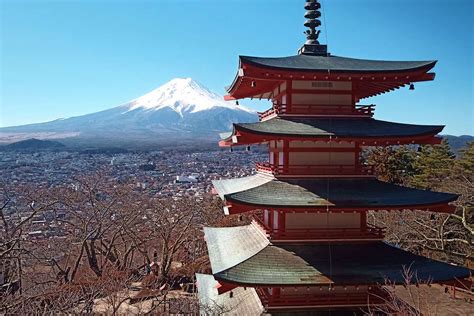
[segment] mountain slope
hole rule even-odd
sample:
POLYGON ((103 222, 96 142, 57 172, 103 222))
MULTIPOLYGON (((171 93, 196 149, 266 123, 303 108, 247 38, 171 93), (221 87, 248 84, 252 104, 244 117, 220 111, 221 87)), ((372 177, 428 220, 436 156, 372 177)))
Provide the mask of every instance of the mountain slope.
POLYGON ((61 139, 61 134, 68 135, 74 135, 74 139, 108 140, 124 142, 129 141, 145 141, 149 143, 185 139, 194 139, 216 141, 218 132, 226 131, 231 127, 233 122, 250 122, 258 120, 256 113, 244 107, 235 105, 230 102, 224 101, 222 97, 212 92, 190 78, 184 79, 174 79, 162 86, 145 95, 120 106, 91 114, 48 122, 0 129, 0 141, 16 135, 21 138, 31 138, 33 134, 37 138, 50 138, 49 135, 53 135, 57 139, 61 139))

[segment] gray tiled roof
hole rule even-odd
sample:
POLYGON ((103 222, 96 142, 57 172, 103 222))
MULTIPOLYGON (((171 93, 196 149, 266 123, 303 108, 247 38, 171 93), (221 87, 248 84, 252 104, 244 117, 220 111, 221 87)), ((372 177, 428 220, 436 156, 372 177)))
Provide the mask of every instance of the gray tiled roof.
POLYGON ((267 183, 267 182, 272 181, 273 177, 268 176, 259 174, 254 175, 240 178, 230 179, 217 180, 213 180, 212 183, 221 199, 223 199, 225 195, 242 191, 267 183))
POLYGON ((266 284, 305 284, 311 285, 318 284, 330 284, 333 282, 316 268, 310 265, 302 258, 296 255, 292 252, 273 245, 269 245, 257 254, 245 261, 229 269, 216 274, 216 278, 233 282, 252 285, 257 284, 263 285, 266 284))
POLYGON ((422 257, 381 242, 371 242, 369 243, 356 243, 334 244, 324 243, 308 244, 270 245, 247 260, 233 267, 214 275, 216 279, 234 283, 252 285, 316 285, 331 282, 335 284, 365 284, 384 283, 386 279, 399 284, 404 282, 403 273, 404 267, 410 267, 411 271, 415 272, 419 280, 426 280, 430 279, 435 282, 451 280, 458 278, 462 279, 468 277, 470 273, 469 269, 422 257))
MULTIPOLYGON (((277 179, 261 184, 256 183, 254 187, 238 192, 228 189, 235 192, 224 196, 227 201, 232 201, 250 205, 261 206, 288 207, 323 207, 327 206, 342 207, 365 207, 369 208, 398 207, 413 207, 448 203, 456 199, 458 195, 404 187, 384 182, 371 178, 317 178, 315 179, 277 179)), ((228 186, 232 186, 229 181, 228 186)))
POLYGON ((392 72, 411 71, 426 68, 426 71, 434 67, 437 61, 395 61, 369 60, 350 58, 335 56, 315 56, 303 54, 299 55, 284 57, 268 58, 262 57, 240 56, 241 63, 246 63, 264 67, 282 69, 287 69, 303 71, 320 71, 343 72, 348 73, 352 72, 356 73, 375 72, 392 72))
POLYGON ((252 223, 251 225, 234 227, 215 228, 207 227, 204 228, 205 239, 208 246, 208 252, 213 274, 220 272, 238 264, 254 255, 266 247, 270 243, 266 235, 256 224, 252 223))
POLYGON ((212 275, 196 274, 196 278, 198 291, 198 295, 200 306, 200 315, 226 315, 259 315, 265 310, 254 288, 248 287, 249 288, 239 287, 232 289, 232 297, 230 296, 230 292, 219 294, 217 289, 218 283, 212 275))
POLYGON ((221 135, 226 139, 230 138, 233 133, 237 130, 260 134, 287 136, 300 136, 320 138, 326 138, 330 136, 371 138, 382 137, 408 137, 413 136, 436 135, 445 127, 441 125, 418 125, 397 123, 367 118, 364 119, 358 118, 281 118, 277 117, 262 122, 250 123, 242 123, 234 124, 234 131, 230 134, 221 135))

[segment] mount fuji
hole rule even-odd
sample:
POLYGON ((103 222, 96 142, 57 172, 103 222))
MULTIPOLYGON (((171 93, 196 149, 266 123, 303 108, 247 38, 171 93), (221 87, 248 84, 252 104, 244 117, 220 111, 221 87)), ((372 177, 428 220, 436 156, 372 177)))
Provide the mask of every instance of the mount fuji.
POLYGON ((191 78, 177 78, 148 93, 125 104, 102 111, 90 114, 42 123, 11 127, 0 128, 0 142, 7 143, 18 141, 29 138, 50 139, 56 139, 66 143, 79 143, 83 145, 101 146, 103 143, 116 145, 141 144, 154 145, 172 144, 178 142, 216 142, 219 133, 230 129, 233 122, 252 122, 257 121, 257 115, 255 111, 223 100, 223 97, 211 91, 191 78))

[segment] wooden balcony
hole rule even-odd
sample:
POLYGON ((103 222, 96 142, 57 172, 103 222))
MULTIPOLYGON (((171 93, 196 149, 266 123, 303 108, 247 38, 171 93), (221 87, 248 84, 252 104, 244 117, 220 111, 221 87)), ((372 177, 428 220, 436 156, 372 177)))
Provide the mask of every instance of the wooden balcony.
POLYGON ((310 308, 345 307, 365 307, 385 304, 387 301, 387 294, 382 290, 378 289, 374 289, 367 291, 362 291, 359 293, 324 293, 318 294, 280 295, 270 295, 265 289, 257 288, 257 293, 263 305, 270 309, 290 309, 293 307, 303 308, 305 307, 310 308))
POLYGON ((272 242, 306 241, 354 241, 383 240, 386 229, 383 227, 379 227, 369 224, 365 227, 359 228, 318 228, 308 229, 304 228, 296 229, 272 229, 258 216, 254 214, 253 218, 262 228, 268 235, 272 242))
POLYGON ((273 108, 270 109, 263 112, 258 112, 259 120, 262 121, 266 120, 267 119, 271 118, 275 116, 279 113, 277 109, 273 108))
POLYGON ((285 104, 275 104, 272 108, 266 111, 258 113, 260 120, 268 119, 277 115, 297 115, 320 116, 350 116, 373 117, 375 108, 375 105, 358 105, 354 106, 342 105, 326 105, 304 104, 295 104, 291 105, 291 111, 289 106, 285 104))
POLYGON ((326 241, 349 240, 353 241, 370 240, 383 240, 385 233, 385 229, 380 227, 369 226, 364 228, 329 228, 307 229, 287 229, 281 230, 275 229, 270 231, 269 234, 272 241, 295 241, 313 240, 326 241))
POLYGON ((284 166, 267 163, 256 163, 256 170, 259 172, 270 174, 277 176, 374 176, 374 170, 373 166, 363 165, 296 165, 284 166))

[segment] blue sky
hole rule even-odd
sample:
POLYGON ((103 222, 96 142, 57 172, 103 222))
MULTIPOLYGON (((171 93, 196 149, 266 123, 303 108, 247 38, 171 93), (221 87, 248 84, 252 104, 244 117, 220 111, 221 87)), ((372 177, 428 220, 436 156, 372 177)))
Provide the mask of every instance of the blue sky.
MULTIPOLYGON (((224 86, 229 85, 237 71, 237 55, 274 56, 294 55, 304 41, 303 28, 304 0, 157 0, 153 1, 87 0, 62 1, 54 0, 0 0, 1 30, 0 126, 17 125, 85 114, 119 105, 146 93, 175 77, 192 77, 218 93, 224 94, 224 86)), ((361 102, 377 104, 376 117, 380 119, 423 124, 446 124, 445 133, 457 135, 474 134, 473 75, 474 69, 473 58, 473 0, 323 0, 323 25, 321 37, 333 55, 372 59, 403 60, 439 60, 435 70, 437 74, 435 81, 417 84, 415 92, 404 89, 361 102)), ((242 103, 262 111, 267 104, 243 101, 242 103)))

